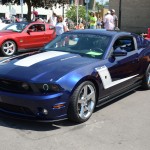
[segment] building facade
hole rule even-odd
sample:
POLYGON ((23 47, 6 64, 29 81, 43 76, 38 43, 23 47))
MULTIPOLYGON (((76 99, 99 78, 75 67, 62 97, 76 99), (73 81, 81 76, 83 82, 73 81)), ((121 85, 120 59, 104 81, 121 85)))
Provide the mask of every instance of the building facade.
POLYGON ((133 32, 138 33, 143 33, 147 32, 147 28, 150 27, 150 15, 149 11, 150 7, 150 0, 109 0, 109 7, 110 9, 114 9, 116 10, 116 14, 121 17, 121 30, 133 32), (119 6, 121 6, 121 9, 119 9, 119 6))
MULTIPOLYGON (((1 17, 5 18, 9 18, 8 19, 13 15, 21 16, 21 6, 19 5, 1 5, 0 3, 0 19, 1 17)), ((52 14, 53 12, 53 11, 58 15, 63 15, 63 7, 55 7, 51 9, 37 8, 36 9, 37 13, 38 12, 40 18, 46 19, 48 20, 52 14)), ((28 11, 27 6, 25 3, 23 6, 23 17, 26 18, 27 14, 28 11)), ((65 11, 68 7, 66 4, 65 9, 65 11)), ((33 11, 33 8, 32 9, 33 11)), ((32 19, 32 16, 31 17, 32 19)))

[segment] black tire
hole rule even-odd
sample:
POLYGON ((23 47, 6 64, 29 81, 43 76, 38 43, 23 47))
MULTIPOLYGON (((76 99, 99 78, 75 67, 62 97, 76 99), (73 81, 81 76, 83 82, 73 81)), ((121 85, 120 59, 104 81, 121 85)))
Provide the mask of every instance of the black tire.
POLYGON ((150 88, 150 63, 149 66, 148 66, 143 79, 142 85, 142 89, 149 90, 150 88))
POLYGON ((69 106, 68 107, 68 119, 75 122, 80 123, 82 123, 88 120, 91 116, 94 110, 96 102, 96 89, 93 83, 89 81, 86 81, 82 83, 76 88, 71 97, 69 106))
POLYGON ((2 45, 1 50, 3 55, 6 56, 11 56, 15 54, 17 49, 16 43, 15 42, 11 40, 9 40, 5 41, 2 45))

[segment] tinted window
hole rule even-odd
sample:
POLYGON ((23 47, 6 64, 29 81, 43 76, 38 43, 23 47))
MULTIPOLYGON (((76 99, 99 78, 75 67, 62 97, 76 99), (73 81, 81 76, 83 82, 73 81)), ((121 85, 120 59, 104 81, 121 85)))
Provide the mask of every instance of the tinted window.
POLYGON ((102 58, 106 50, 109 45, 111 37, 105 35, 101 35, 83 34, 78 34, 66 33, 59 36, 54 40, 44 47, 44 50, 48 51, 51 50, 62 51, 79 54, 84 56, 96 58, 102 58))
POLYGON ((115 49, 119 47, 127 51, 128 52, 135 50, 134 42, 132 37, 124 37, 117 39, 116 42, 115 41, 113 48, 114 46, 114 50, 115 49))

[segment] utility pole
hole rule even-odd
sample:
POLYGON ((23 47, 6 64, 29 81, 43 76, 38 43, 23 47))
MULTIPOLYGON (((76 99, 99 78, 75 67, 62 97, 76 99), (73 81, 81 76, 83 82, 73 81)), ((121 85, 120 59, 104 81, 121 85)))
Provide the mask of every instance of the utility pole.
POLYGON ((76 9, 76 13, 77 25, 78 27, 79 14, 78 15, 79 7, 79 0, 75 0, 76 9))
POLYGON ((88 28, 88 5, 90 1, 91 0, 85 0, 86 6, 86 28, 88 28))
POLYGON ((122 0, 119 0, 119 18, 118 25, 121 30, 121 17, 122 9, 121 11, 122 7, 122 0))
POLYGON ((64 19, 64 9, 65 7, 63 2, 62 7, 62 15, 64 19))
POLYGON ((20 0, 21 12, 21 17, 23 20, 23 0, 20 0))

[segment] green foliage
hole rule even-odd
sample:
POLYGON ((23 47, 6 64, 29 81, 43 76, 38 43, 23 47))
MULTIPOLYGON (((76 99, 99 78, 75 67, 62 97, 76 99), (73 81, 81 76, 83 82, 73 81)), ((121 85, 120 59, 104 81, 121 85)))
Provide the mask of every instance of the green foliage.
MULTIPOLYGON (((70 19, 75 22, 77 22, 77 7, 73 5, 74 6, 69 7, 71 8, 66 12, 66 17, 70 19)), ((83 19, 86 20, 86 10, 85 6, 79 6, 78 13, 78 17, 83 19)))
POLYGON ((103 7, 103 5, 102 5, 98 2, 97 1, 95 6, 97 11, 100 12, 100 11, 103 7))
POLYGON ((109 5, 109 1, 108 0, 105 4, 105 5, 109 5))

